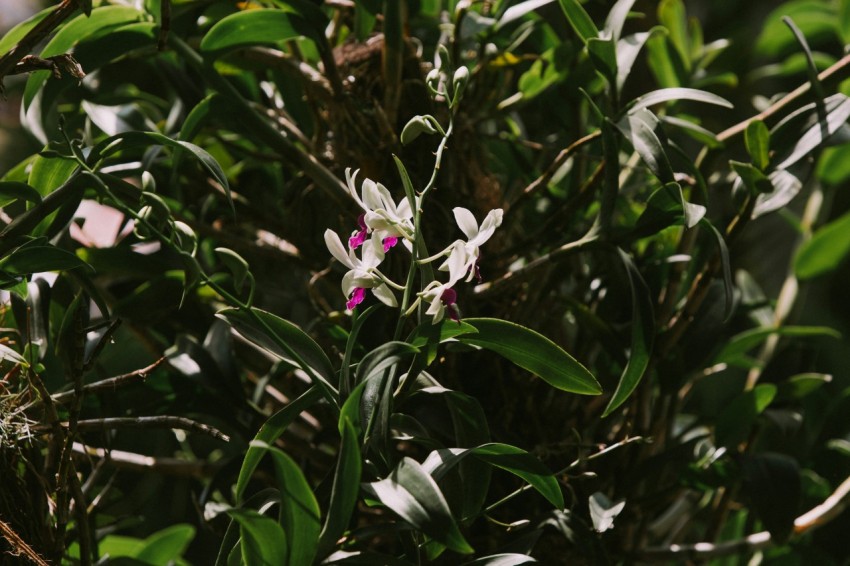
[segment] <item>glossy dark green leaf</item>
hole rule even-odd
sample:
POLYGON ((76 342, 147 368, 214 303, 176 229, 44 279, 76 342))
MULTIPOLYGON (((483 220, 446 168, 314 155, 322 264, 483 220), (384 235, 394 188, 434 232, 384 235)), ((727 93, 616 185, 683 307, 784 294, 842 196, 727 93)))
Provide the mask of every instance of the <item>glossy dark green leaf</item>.
POLYGON ((774 384, 759 384, 753 389, 742 393, 730 401, 717 417, 715 428, 715 438, 717 445, 733 448, 748 438, 758 417, 771 403, 776 396, 777 388, 774 384))
POLYGON ((768 177, 773 188, 771 192, 758 194, 752 214, 753 219, 761 216, 782 208, 786 205, 799 193, 803 186, 802 182, 797 176, 786 170, 779 169, 772 172, 768 177))
POLYGON ((312 563, 316 553, 320 530, 320 511, 318 503, 307 481, 298 465, 283 451, 264 442, 255 440, 249 446, 268 452, 273 458, 275 465, 277 484, 280 494, 280 523, 284 530, 288 544, 288 564, 293 566, 312 563))
MULTIPOLYGON (((275 442, 298 416, 321 399, 321 390, 317 385, 313 387, 273 415, 264 423, 254 438, 254 442, 269 444, 275 442)), ((252 475, 266 451, 251 444, 246 452, 235 487, 236 500, 241 501, 252 475)))
POLYGON ((559 0, 559 3, 573 29, 584 44, 591 38, 599 37, 599 32, 592 20, 578 0, 559 0))
POLYGON ((282 527, 274 520, 250 509, 229 509, 228 514, 240 525, 240 545, 243 563, 247 566, 265 566, 286 564, 287 554, 287 542, 286 535, 282 527))
POLYGON ((653 174, 663 183, 670 183, 674 181, 674 172, 667 155, 665 147, 656 131, 658 127, 659 121, 655 115, 644 107, 628 113, 617 123, 617 127, 630 142, 643 161, 653 174))
POLYGON ((217 22, 202 39, 200 48, 203 53, 217 56, 229 50, 255 45, 273 44, 302 37, 318 38, 317 32, 296 10, 270 9, 253 9, 234 13, 217 22))
POLYGON ((408 338, 407 342, 420 349, 424 349, 426 353, 426 366, 430 365, 436 358, 438 351, 438 346, 443 343, 463 334, 473 333, 478 332, 474 327, 462 321, 458 322, 449 319, 445 319, 435 325, 431 321, 427 321, 417 327, 408 338))
POLYGON ((833 104, 826 105, 827 113, 825 123, 818 123, 809 128, 796 143, 788 156, 775 167, 779 169, 787 169, 821 145, 826 139, 837 131, 850 117, 850 98, 841 94, 836 94, 829 98, 833 104))
POLYGON ((616 91, 618 71, 617 64, 616 45, 612 39, 594 38, 587 39, 587 50, 594 65, 597 70, 608 82, 611 88, 616 91))
POLYGON ((693 228, 705 216, 706 210, 704 206, 690 203, 685 199, 680 184, 673 182, 664 185, 650 195, 646 208, 636 222, 634 236, 639 238, 648 236, 674 224, 682 224, 689 228, 693 228))
POLYGON ((495 467, 502 469, 523 479, 551 503, 556 508, 561 510, 564 506, 564 500, 559 483, 552 473, 536 458, 527 452, 514 446, 500 443, 489 443, 477 447, 464 449, 456 448, 436 450, 430 454, 422 466, 436 481, 440 481, 445 474, 463 459, 471 455, 495 467))
POLYGON ((232 198, 227 177, 216 159, 201 147, 186 141, 176 140, 155 132, 141 131, 125 132, 108 138, 97 144, 92 150, 88 160, 92 163, 117 151, 135 147, 149 147, 153 145, 161 145, 180 150, 186 150, 196 157, 224 190, 231 207, 233 206, 232 198))
MULTIPOLYGON (((356 314, 346 344, 346 348, 340 372, 340 391, 341 401, 346 402, 354 387, 353 380, 351 379, 352 359, 354 351, 358 344, 358 337, 365 323, 380 307, 377 305, 373 305, 361 312, 356 314)), ((359 423, 359 419, 352 419, 353 424, 359 423)))
POLYGON ((331 552, 348 527, 353 512, 359 497, 362 466, 359 440, 352 424, 348 418, 341 416, 339 424, 340 433, 342 437, 333 483, 328 511, 320 536, 316 558, 322 558, 331 552))
POLYGON ((669 33, 666 28, 660 27, 662 31, 647 38, 647 63, 658 84, 665 88, 676 88, 683 84, 686 72, 683 63, 668 38, 669 33))
POLYGON ((92 268, 71 252, 49 245, 37 245, 35 246, 22 246, 0 260, 0 270, 17 275, 28 275, 34 273, 48 271, 57 271, 81 268, 92 268))
POLYGON ((680 88, 667 88, 656 90, 641 96, 633 100, 628 106, 630 112, 634 112, 642 108, 647 108, 653 105, 671 101, 688 100, 729 108, 733 107, 732 103, 721 97, 705 91, 696 89, 678 87, 680 88))
POLYGON ((253 307, 251 313, 235 308, 229 308, 218 312, 216 316, 226 321, 248 340, 290 364, 303 370, 313 379, 318 381, 331 397, 332 402, 336 402, 337 394, 336 389, 332 383, 335 379, 335 373, 328 357, 319 345, 302 330, 295 325, 273 314, 253 307))
POLYGON ((754 166, 763 171, 767 168, 769 162, 770 134, 768 129, 764 122, 760 120, 753 120, 747 126, 745 133, 745 146, 753 162, 754 166))
POLYGON ((730 160, 730 164, 732 168, 738 175, 741 181, 747 188, 751 195, 766 194, 772 192, 773 186, 769 178, 758 168, 754 165, 746 163, 730 160))
POLYGON ((404 359, 413 355, 419 353, 419 349, 405 342, 395 341, 391 341, 379 346, 364 356, 362 360, 358 365, 356 375, 356 383, 360 383, 365 381, 384 372, 388 369, 398 364, 404 359))
POLYGON ((800 510, 802 492, 800 469, 796 460, 784 454, 767 452, 747 455, 743 463, 743 482, 744 490, 756 513, 775 541, 779 544, 784 544, 792 533, 794 528, 794 522, 800 510))
POLYGON ((474 551, 462 535, 443 495, 433 478, 413 459, 405 457, 401 461, 386 479, 369 484, 379 501, 408 523, 453 551, 463 554, 469 554, 474 551))
POLYGON ((636 389, 648 367, 654 341, 655 328, 654 323, 654 310, 648 287, 639 272, 631 257, 625 252, 618 248, 617 253, 623 265, 628 278, 632 303, 631 338, 631 344, 628 360, 616 389, 604 412, 603 417, 609 415, 627 400, 631 393, 636 389))
POLYGON ((808 279, 829 273, 838 268, 850 252, 850 212, 818 229, 811 238, 800 246, 794 259, 794 271, 799 279, 808 279))
POLYGON ((520 367, 533 373, 557 389, 574 393, 594 395, 601 393, 601 389, 595 378, 585 367, 552 341, 536 332, 520 325, 503 320, 483 318, 468 318, 463 321, 478 330, 476 334, 465 334, 458 337, 460 342, 481 347, 499 354, 520 367))
POLYGON ((616 45, 616 66, 617 70, 616 85, 618 92, 622 90, 624 84, 630 73, 639 54, 646 43, 654 33, 657 33, 659 28, 654 28, 647 32, 641 32, 630 35, 620 39, 616 45))
POLYGON ((13 181, 4 181, 0 183, 0 208, 4 207, 11 203, 22 199, 29 202, 38 203, 42 201, 42 195, 32 187, 26 183, 13 181))

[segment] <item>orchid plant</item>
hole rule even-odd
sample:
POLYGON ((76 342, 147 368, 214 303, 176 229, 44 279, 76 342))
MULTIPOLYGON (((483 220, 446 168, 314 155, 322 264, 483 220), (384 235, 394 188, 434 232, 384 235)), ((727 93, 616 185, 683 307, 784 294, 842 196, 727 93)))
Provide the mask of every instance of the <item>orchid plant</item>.
MULTIPOLYGON (((488 241, 502 222, 503 209, 491 210, 479 226, 471 210, 460 207, 453 208, 453 214, 458 227, 467 239, 457 239, 438 253, 424 258, 418 258, 418 250, 427 249, 420 226, 419 217, 426 194, 434 187, 445 143, 452 131, 451 117, 449 127, 444 130, 434 116, 415 116, 407 125, 401 135, 402 143, 408 143, 423 133, 442 135, 431 180, 419 194, 409 193, 396 202, 386 186, 367 178, 362 181, 359 193, 357 186, 358 170, 346 169, 346 180, 349 193, 362 210, 358 218, 358 226, 349 238, 347 250, 338 234, 328 228, 324 235, 325 243, 332 256, 348 269, 342 279, 342 291, 346 298, 346 309, 350 313, 365 300, 367 289, 371 290, 377 299, 389 307, 400 306, 392 290, 404 291, 409 289, 417 265, 421 266, 445 258, 438 270, 449 274, 447 282, 433 278, 433 270, 422 270, 422 284, 413 301, 407 292, 401 304, 402 317, 411 316, 423 302, 428 304, 425 314, 431 316, 434 324, 438 323, 446 316, 455 321, 460 321, 455 285, 460 282, 482 281, 479 267, 480 247, 488 241), (410 275, 407 286, 396 283, 378 268, 400 240, 411 256, 410 275)), ((453 73, 451 94, 446 90, 447 76, 441 66, 429 75, 428 84, 433 95, 447 103, 451 114, 461 99, 468 75, 466 67, 461 67, 453 73)), ((407 175, 401 162, 396 160, 406 189, 410 189, 407 175)))

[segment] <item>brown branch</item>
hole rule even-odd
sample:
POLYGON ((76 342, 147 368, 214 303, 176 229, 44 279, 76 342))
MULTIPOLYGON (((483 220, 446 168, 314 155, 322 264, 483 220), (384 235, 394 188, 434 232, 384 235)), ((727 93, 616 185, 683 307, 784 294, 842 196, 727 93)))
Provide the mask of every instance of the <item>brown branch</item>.
MULTIPOLYGON (((650 547, 639 550, 636 554, 639 559, 649 561, 702 561, 712 558, 743 552, 751 552, 772 546, 774 542, 769 532, 763 531, 740 539, 718 543, 705 542, 681 545, 675 544, 664 547, 650 547)), ((850 502, 850 477, 848 477, 839 486, 824 502, 794 520, 794 534, 799 535, 813 530, 829 522, 845 510, 850 502)))
MULTIPOLYGON (((123 417, 81 420, 77 422, 77 432, 102 431, 119 428, 141 428, 146 429, 167 428, 185 430, 209 435, 226 442, 230 440, 228 436, 215 428, 184 417, 164 415, 166 416, 123 417)), ((68 424, 62 422, 63 426, 68 424)))
MULTIPOLYGON (((717 135, 717 140, 722 143, 744 132, 749 124, 755 120, 759 120, 763 121, 771 117, 785 107, 800 98, 811 90, 811 81, 807 81, 760 113, 745 120, 725 130, 717 135)), ((850 70, 850 54, 848 54, 825 70, 818 74, 818 78, 821 83, 834 77, 837 80, 844 76, 844 72, 850 70)))
MULTIPOLYGON (((84 394, 108 390, 114 390, 121 386, 144 381, 150 373, 162 364, 167 359, 163 357, 146 367, 129 373, 109 378, 83 386, 82 390, 84 394)), ((74 391, 66 391, 52 395, 53 402, 58 403, 65 403, 74 395, 74 391)))
POLYGON ((141 472, 155 472, 164 474, 184 477, 203 478, 210 477, 219 466, 205 461, 188 461, 172 458, 146 456, 135 453, 117 450, 110 450, 89 446, 75 442, 73 446, 73 453, 90 457, 96 457, 105 459, 116 468, 141 472))
POLYGON ((52 72, 53 77, 58 79, 62 77, 62 71, 78 79, 84 78, 86 74, 77 60, 69 53, 43 58, 33 55, 26 55, 9 73, 9 75, 21 74, 33 72, 41 70, 48 70, 52 72))
POLYGON ((25 556, 31 562, 40 566, 50 566, 47 562, 15 532, 9 524, 0 519, 0 532, 12 548, 11 554, 14 556, 25 556))
POLYGON ((0 58, 0 94, 3 94, 3 78, 12 73, 16 66, 41 42, 64 21, 78 10, 78 0, 62 0, 58 6, 26 34, 19 42, 0 58))
POLYGON ((538 191, 541 187, 545 187, 551 180, 564 163, 583 146, 595 140, 601 136, 601 130, 597 130, 577 140, 561 151, 559 153, 543 174, 525 188, 520 195, 511 206, 514 207, 538 191))

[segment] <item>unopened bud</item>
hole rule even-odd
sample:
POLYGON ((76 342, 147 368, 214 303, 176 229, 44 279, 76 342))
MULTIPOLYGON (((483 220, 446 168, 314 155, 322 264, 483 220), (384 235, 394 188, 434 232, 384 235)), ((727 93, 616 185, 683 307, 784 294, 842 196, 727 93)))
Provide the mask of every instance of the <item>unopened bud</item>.
POLYGON ((439 132, 425 117, 418 115, 411 119, 405 126, 402 131, 400 138, 402 144, 405 145, 409 144, 423 133, 431 135, 439 132))

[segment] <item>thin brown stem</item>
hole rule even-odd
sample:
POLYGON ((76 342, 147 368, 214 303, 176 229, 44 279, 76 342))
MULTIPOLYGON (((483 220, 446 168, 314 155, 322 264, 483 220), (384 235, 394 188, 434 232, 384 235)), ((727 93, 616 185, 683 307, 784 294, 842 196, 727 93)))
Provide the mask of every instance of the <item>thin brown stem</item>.
MULTIPOLYGON (((139 428, 146 429, 165 428, 185 430, 209 435, 225 442, 229 441, 229 437, 214 427, 183 417, 163 415, 163 416, 129 417, 119 417, 81 420, 77 422, 76 430, 80 432, 103 431, 120 428, 139 428)), ((65 426, 69 423, 61 423, 65 426)))
MULTIPOLYGON (((100 392, 108 390, 113 391, 120 387, 130 384, 142 382, 146 379, 148 375, 162 364, 167 359, 163 357, 147 367, 125 374, 109 378, 83 386, 82 391, 86 394, 96 392, 100 392)), ((71 399, 75 391, 66 391, 52 396, 53 402, 61 404, 71 399)))
POLYGON ((39 566, 49 566, 49 564, 30 546, 19 536, 9 524, 0 519, 0 533, 12 548, 11 553, 14 556, 22 556, 28 559, 30 562, 39 566))

